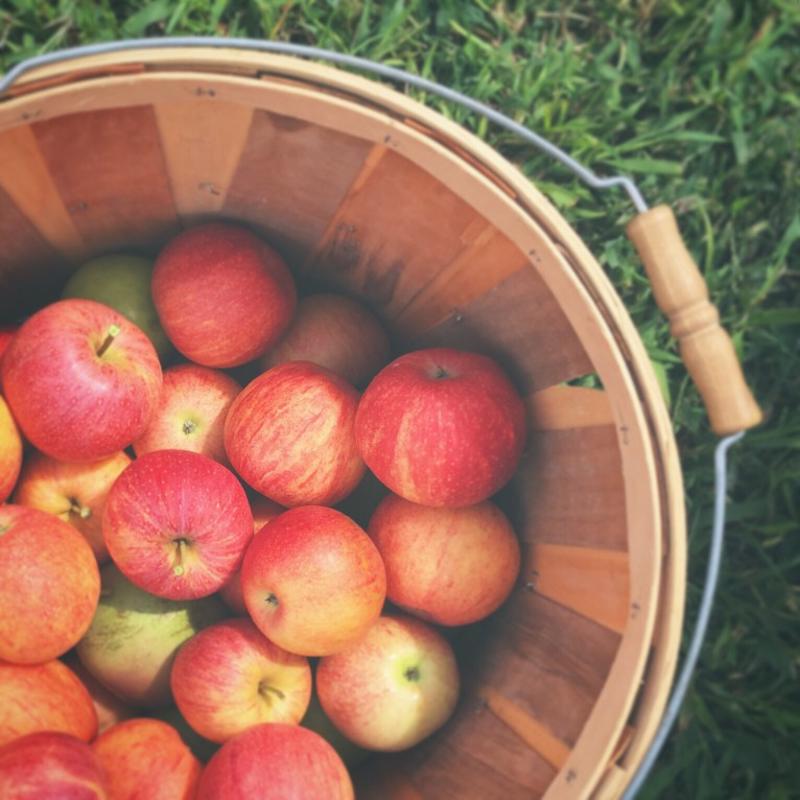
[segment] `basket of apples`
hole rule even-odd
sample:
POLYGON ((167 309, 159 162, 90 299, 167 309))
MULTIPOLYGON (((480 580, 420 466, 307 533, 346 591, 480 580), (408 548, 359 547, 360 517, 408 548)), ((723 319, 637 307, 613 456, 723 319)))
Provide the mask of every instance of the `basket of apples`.
MULTIPOLYGON (((680 472, 669 417, 644 347, 598 264, 577 235, 528 180, 476 137, 394 90, 336 69, 240 47, 131 44, 22 66, 0 89, 0 229, 6 243, 0 261, 0 797, 189 799, 481 798, 619 796, 652 740, 668 694, 678 648, 685 591, 685 530, 680 472)), ((668 296, 677 334, 694 343, 697 324, 720 346, 712 366, 734 384, 742 378, 697 282, 689 280, 668 296)), ((667 208, 637 215, 629 233, 656 277, 668 242, 678 264, 688 261, 667 208)), ((757 417, 743 383, 733 415, 712 379, 703 384, 719 431, 757 417)))

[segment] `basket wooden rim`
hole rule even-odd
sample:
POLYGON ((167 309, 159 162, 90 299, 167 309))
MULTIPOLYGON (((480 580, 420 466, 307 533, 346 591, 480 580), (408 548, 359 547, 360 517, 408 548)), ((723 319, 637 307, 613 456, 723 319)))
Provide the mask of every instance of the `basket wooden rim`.
POLYGON ((609 389, 626 478, 629 531, 648 523, 663 537, 648 554, 631 541, 630 558, 640 566, 630 572, 641 582, 630 586, 637 614, 629 623, 607 681, 580 736, 546 797, 616 796, 642 758, 663 710, 678 650, 685 592, 685 530, 681 476, 671 425, 647 354, 623 306, 596 260, 570 226, 527 179, 486 144, 433 111, 380 84, 335 69, 292 58, 216 48, 197 47, 112 53, 39 68, 26 75, 13 89, 17 97, 0 103, 0 131, 59 113, 130 104, 135 97, 146 98, 153 89, 169 87, 178 95, 204 88, 219 96, 262 107, 294 101, 293 112, 332 127, 342 126, 361 137, 385 142, 433 173, 492 220, 527 253, 525 230, 532 225, 549 241, 562 270, 541 275, 552 289, 575 300, 565 311, 576 329, 600 334, 608 353, 592 352, 592 362, 609 364, 608 375, 618 372, 620 385, 609 389), (634 717, 625 725, 647 667, 647 676, 634 717))

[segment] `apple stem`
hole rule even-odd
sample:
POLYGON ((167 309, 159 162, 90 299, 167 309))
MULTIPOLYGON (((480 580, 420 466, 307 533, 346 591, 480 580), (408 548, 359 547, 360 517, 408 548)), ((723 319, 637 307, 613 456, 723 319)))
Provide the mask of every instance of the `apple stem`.
POLYGON ((270 692, 278 696, 278 698, 283 699, 285 698, 285 694, 280 690, 275 687, 269 685, 264 681, 259 682, 258 690, 259 694, 266 698, 270 692))
POLYGON ((91 516, 92 512, 90 508, 82 505, 80 503, 76 498, 70 498, 70 513, 75 513, 82 519, 87 519, 91 516))
POLYGON ((278 607, 280 603, 278 597, 273 593, 269 593, 266 598, 266 603, 274 609, 278 607))
POLYGON ((121 331, 120 327, 115 324, 111 324, 106 331, 106 337, 97 352, 97 357, 102 357, 108 349, 116 337, 121 331))
POLYGON ((418 667, 411 667, 406 669, 404 673, 404 677, 408 680, 414 682, 419 681, 420 677, 420 672, 418 667))
POLYGON ((182 561, 183 561, 183 548, 188 545, 188 541, 182 537, 174 540, 176 547, 176 554, 175 563, 173 566, 173 572, 175 576, 179 577, 183 575, 185 571, 182 561))

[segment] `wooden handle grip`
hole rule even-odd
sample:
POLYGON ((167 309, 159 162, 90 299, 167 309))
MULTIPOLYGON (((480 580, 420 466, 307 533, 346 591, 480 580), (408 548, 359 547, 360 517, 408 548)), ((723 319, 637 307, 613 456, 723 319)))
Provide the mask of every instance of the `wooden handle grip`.
POLYGON ((726 435, 758 425, 762 419, 762 414, 747 385, 730 337, 720 325, 718 311, 710 301, 705 281, 682 239, 671 207, 660 205, 640 214, 627 225, 627 234, 639 253, 651 282, 657 304, 670 320, 672 335, 679 340, 681 356, 704 401, 712 428, 717 435, 726 435))

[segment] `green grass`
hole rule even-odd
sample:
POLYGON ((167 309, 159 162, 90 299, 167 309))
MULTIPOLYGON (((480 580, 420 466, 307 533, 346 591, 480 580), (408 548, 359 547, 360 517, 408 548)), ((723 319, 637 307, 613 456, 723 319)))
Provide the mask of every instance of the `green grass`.
MULTIPOLYGON (((745 364, 747 376, 766 413, 766 424, 748 436, 733 454, 730 518, 723 576, 709 635, 687 704, 643 797, 790 799, 800 793, 799 595, 800 363, 800 311, 797 264, 800 238, 800 8, 795 0, 707 2, 701 0, 572 2, 355 1, 183 0, 171 1, 7 0, 0 18, 2 69, 38 52, 86 42, 145 35, 208 34, 280 38, 358 54, 409 69, 484 100, 540 132, 603 174, 624 171, 635 177, 648 200, 671 203, 745 364)), ((623 231, 632 209, 622 194, 594 194, 514 138, 432 98, 422 99, 472 128, 523 169, 553 200, 603 263, 629 309, 667 390, 684 466, 690 527, 690 620, 693 616, 704 570, 711 513, 713 435, 623 231)))

